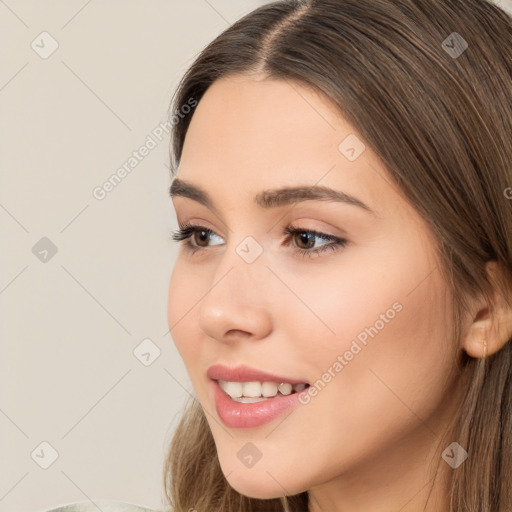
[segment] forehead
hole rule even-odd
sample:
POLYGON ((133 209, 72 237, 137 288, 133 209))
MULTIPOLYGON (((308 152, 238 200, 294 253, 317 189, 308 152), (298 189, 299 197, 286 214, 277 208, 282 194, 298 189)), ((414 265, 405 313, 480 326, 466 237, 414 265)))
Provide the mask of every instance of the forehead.
POLYGON ((218 80, 211 85, 195 109, 184 144, 178 176, 196 184, 206 183, 214 196, 218 196, 220 202, 237 191, 242 196, 252 197, 261 190, 290 185, 324 185, 357 195, 376 211, 386 207, 387 202, 393 207, 397 206, 396 187, 376 156, 366 144, 364 150, 356 160, 350 161, 340 150, 348 136, 364 145, 362 139, 328 99, 311 88, 287 81, 236 75, 218 80))
POLYGON ((350 129, 322 96, 312 90, 287 81, 257 79, 242 75, 236 75, 218 80, 210 86, 196 108, 187 135, 186 143, 194 146, 194 154, 184 154, 182 158, 192 159, 196 156, 201 158, 207 153, 226 163, 239 163, 242 159, 246 164, 272 161, 276 163, 284 159, 290 163, 301 161, 303 156, 308 153, 331 152, 333 155, 339 135, 350 129))

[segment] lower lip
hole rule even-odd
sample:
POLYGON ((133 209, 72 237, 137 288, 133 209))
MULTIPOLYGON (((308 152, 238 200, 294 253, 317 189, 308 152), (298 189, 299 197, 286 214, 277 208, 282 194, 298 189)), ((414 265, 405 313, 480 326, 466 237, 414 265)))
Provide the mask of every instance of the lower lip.
POLYGON ((286 396, 278 396, 254 403, 242 403, 232 400, 222 389, 217 381, 212 381, 214 395, 218 414, 223 423, 228 427, 233 428, 250 428, 260 426, 271 421, 280 415, 285 411, 295 406, 299 403, 299 396, 301 392, 296 392, 286 396))

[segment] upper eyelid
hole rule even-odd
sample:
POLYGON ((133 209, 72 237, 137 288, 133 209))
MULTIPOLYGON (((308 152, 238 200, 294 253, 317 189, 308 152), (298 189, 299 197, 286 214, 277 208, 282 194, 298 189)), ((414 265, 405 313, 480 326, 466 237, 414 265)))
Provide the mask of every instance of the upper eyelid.
MULTIPOLYGON (((298 226, 294 226, 293 224, 288 224, 285 229, 285 234, 288 236, 292 235, 286 231, 289 230, 295 232, 304 232, 311 233, 315 236, 322 239, 326 240, 337 241, 341 241, 346 240, 345 237, 339 236, 315 229, 311 229, 298 226)), ((188 223, 184 223, 179 226, 184 226, 180 229, 187 229, 187 227, 194 231, 202 229, 222 239, 224 238, 214 230, 203 225, 199 224, 188 223)))
MULTIPOLYGON (((294 225, 296 221, 291 220, 286 224, 299 231, 315 232, 317 233, 326 235, 341 239, 347 236, 340 228, 333 227, 332 229, 336 229, 342 233, 337 235, 323 231, 322 228, 318 229, 314 228, 310 228, 299 226, 294 225)), ((187 221, 181 222, 177 214, 176 217, 179 227, 184 226, 184 227, 189 226, 193 228, 202 228, 207 229, 219 236, 217 231, 214 229, 204 225, 203 221, 199 221, 199 223, 187 221)), ((271 227, 271 231, 275 229, 276 223, 271 227)), ((228 226, 227 229, 230 233, 232 231, 228 226)))

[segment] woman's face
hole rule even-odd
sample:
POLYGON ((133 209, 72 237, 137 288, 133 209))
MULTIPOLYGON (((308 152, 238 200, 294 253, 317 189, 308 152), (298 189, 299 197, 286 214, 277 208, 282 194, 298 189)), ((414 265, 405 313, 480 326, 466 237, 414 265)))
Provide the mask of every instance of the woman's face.
MULTIPOLYGON (((449 415, 448 396, 454 377, 453 367, 456 349, 452 344, 448 288, 442 280, 431 233, 416 211, 404 200, 375 154, 361 143, 362 138, 323 97, 297 84, 239 76, 215 81, 196 107, 186 138, 177 178, 201 190, 209 199, 177 189, 173 196, 178 222, 202 227, 189 240, 196 252, 182 245, 170 280, 168 319, 171 333, 189 373, 195 391, 213 433, 223 473, 234 488, 249 497, 268 498, 319 488, 335 480, 339 490, 384 478, 390 481, 397 475, 410 474, 410 495, 417 493, 436 439, 449 415), (232 369, 241 365, 311 386, 292 398, 269 398, 258 404, 242 404, 229 398, 206 373, 217 363, 232 369), (325 187, 353 197, 352 201, 312 198, 304 200, 299 192, 270 201, 270 193, 287 187, 325 187), (273 400, 281 405, 277 415, 269 413, 273 400), (285 230, 290 227, 300 232, 289 236, 285 230)), ((256 375, 233 373, 226 381, 266 381, 256 375)), ((246 385, 245 393, 275 392, 275 383, 261 387, 246 385)), ((245 387, 235 383, 229 388, 234 395, 245 387)))

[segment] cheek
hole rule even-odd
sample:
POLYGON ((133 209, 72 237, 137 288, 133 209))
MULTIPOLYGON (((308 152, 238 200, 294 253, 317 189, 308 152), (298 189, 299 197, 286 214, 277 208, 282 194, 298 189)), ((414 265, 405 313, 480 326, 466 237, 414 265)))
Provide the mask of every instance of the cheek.
POLYGON ((191 281, 192 277, 187 273, 178 259, 173 269, 170 280, 168 292, 168 301, 167 318, 172 338, 187 368, 189 368, 189 363, 194 356, 194 352, 198 350, 197 343, 193 343, 191 338, 193 335, 194 330, 191 325, 194 320, 194 311, 193 306, 198 301, 197 293, 193 292, 195 284, 191 281))
MULTIPOLYGON (((338 360, 338 356, 343 356, 343 364, 334 369, 335 376, 311 402, 319 414, 329 411, 332 440, 341 435, 351 436, 354 453, 375 450, 384 443, 392 443, 410 429, 421 427, 421 420, 427 421, 438 409, 447 395, 455 377, 453 370, 455 350, 451 338, 451 312, 445 287, 436 271, 431 276, 416 287, 410 279, 383 279, 378 287, 370 280, 359 279, 360 287, 355 286, 355 281, 345 280, 345 285, 354 287, 352 294, 336 293, 332 301, 343 308, 336 318, 333 311, 331 321, 338 334, 335 342, 320 339, 322 358, 319 354, 315 362, 319 379, 338 360), (364 284, 373 285, 373 295, 369 296, 364 284), (400 308, 391 308, 399 302, 400 308)), ((326 456, 330 448, 326 445, 326 456)))
POLYGON ((317 269, 313 272, 300 272, 290 269, 279 273, 294 293, 287 293, 284 289, 277 296, 281 299, 274 306, 274 316, 279 325, 285 326, 288 333, 286 337, 294 341, 294 350, 305 362, 309 362, 319 372, 325 371, 341 355, 348 351, 366 351, 370 345, 383 338, 407 341, 411 335, 407 331, 410 323, 415 324, 425 316, 423 299, 416 300, 419 294, 411 294, 410 277, 403 272, 396 271, 396 277, 392 269, 379 266, 374 261, 366 263, 359 261, 358 266, 347 259, 343 262, 338 262, 317 269))
MULTIPOLYGON (((317 411, 332 411, 333 404, 339 404, 338 420, 340 425, 351 423, 356 432, 363 425, 375 425, 375 420, 383 415, 397 428, 400 422, 414 420, 413 410, 421 417, 430 415, 442 400, 448 382, 455 377, 453 370, 455 351, 451 337, 452 318, 448 290, 432 258, 426 257, 428 247, 410 242, 398 251, 391 244, 385 252, 380 247, 378 256, 365 249, 365 254, 350 256, 332 266, 319 267, 313 275, 303 273, 299 279, 291 269, 285 279, 295 291, 312 308, 310 313, 291 297, 282 311, 286 326, 293 326, 294 332, 290 337, 296 340, 295 353, 299 354, 302 362, 307 362, 310 377, 318 380, 319 395, 311 400, 316 403, 317 411), (349 410, 351 418, 345 414, 349 410)), ((372 436, 371 428, 364 436, 372 436)))
MULTIPOLYGON (((291 461, 285 458, 281 464, 279 447, 291 440, 301 447, 301 458, 308 460, 310 473, 305 472, 304 479, 315 473, 322 480, 333 478, 345 470, 366 462, 370 464, 375 455, 394 446, 401 446, 402 440, 408 436, 421 442, 433 432, 439 433, 441 429, 436 423, 450 388, 450 380, 454 378, 450 333, 449 310, 442 283, 433 276, 413 292, 405 279, 398 287, 386 283, 381 294, 365 299, 366 293, 364 288, 354 286, 352 295, 343 293, 332 283, 323 293, 329 297, 316 296, 317 313, 338 333, 334 339, 314 316, 296 315, 297 330, 294 338, 300 341, 300 365, 306 364, 314 385, 319 389, 317 396, 289 417, 288 430, 282 428, 266 440, 265 446, 273 466, 268 470, 285 478, 291 461), (310 339, 300 336, 298 320, 299 316, 303 325, 315 325, 318 331, 310 327, 310 339), (391 307, 393 311, 388 314, 388 323, 378 318, 391 307), (361 342, 357 336, 362 333, 366 335, 366 343, 361 342), (400 302, 402 309, 392 307, 395 302, 400 302), (343 356, 343 366, 339 361, 338 356, 343 356), (285 431, 288 438, 281 438, 285 431)), ((351 282, 346 278, 342 283, 347 287, 351 282)))
POLYGON ((326 364, 325 354, 332 360, 352 347, 356 352, 355 339, 364 352, 371 345, 384 345, 383 338, 388 340, 384 347, 390 354, 397 350, 425 349, 423 356, 428 355, 428 348, 424 344, 431 345, 432 340, 444 341, 451 318, 447 302, 446 285, 442 282, 429 246, 419 241, 416 231, 411 230, 403 234, 407 240, 401 242, 390 235, 354 246, 332 264, 320 265, 313 272, 300 272, 295 268, 283 269, 284 279, 309 308, 309 312, 291 297, 287 300, 284 311, 288 319, 285 325, 298 327, 295 339, 303 342, 304 349, 317 363, 326 364), (315 351, 309 350, 313 339, 315 351), (299 330, 307 334, 300 336, 299 330))

